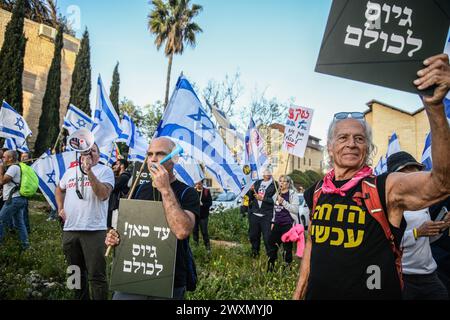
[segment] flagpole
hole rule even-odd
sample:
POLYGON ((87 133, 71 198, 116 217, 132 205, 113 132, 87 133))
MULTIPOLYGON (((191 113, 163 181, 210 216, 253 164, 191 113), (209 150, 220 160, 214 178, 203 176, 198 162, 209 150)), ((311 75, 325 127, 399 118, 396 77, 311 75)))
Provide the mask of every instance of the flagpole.
MULTIPOLYGON (((130 200, 133 194, 139 180, 139 178, 143 170, 144 169, 148 159, 148 154, 147 154, 143 163, 139 171, 135 180, 129 193, 128 200, 130 200)), ((108 246, 107 250, 105 254, 105 257, 108 257, 112 248, 112 246, 108 246)))
POLYGON ((59 141, 61 138, 64 128, 61 128, 61 129, 56 140, 54 147, 52 149, 52 154, 55 154, 56 152, 56 148, 59 142, 59 141))

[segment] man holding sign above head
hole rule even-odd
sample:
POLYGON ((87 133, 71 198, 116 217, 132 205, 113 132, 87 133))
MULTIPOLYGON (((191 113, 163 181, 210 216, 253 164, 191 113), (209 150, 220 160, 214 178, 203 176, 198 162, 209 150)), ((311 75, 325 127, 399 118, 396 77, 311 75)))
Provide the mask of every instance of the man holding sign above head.
POLYGON ((294 298, 321 299, 402 299, 402 278, 400 242, 404 233, 406 224, 402 212, 423 209, 448 197, 450 193, 450 181, 447 176, 450 171, 450 128, 445 113, 443 101, 450 88, 450 69, 448 55, 442 54, 424 60, 424 69, 418 71, 418 79, 413 82, 419 90, 434 88, 433 95, 423 98, 430 125, 433 142, 432 147, 433 167, 431 172, 385 173, 375 178, 370 167, 373 148, 371 131, 362 113, 342 112, 336 114, 329 128, 327 147, 332 168, 327 174, 324 179, 305 192, 305 199, 311 211, 311 221, 308 232, 308 237, 294 298))
MULTIPOLYGON (((154 139, 151 143, 148 150, 148 158, 147 165, 153 181, 140 185, 133 194, 132 199, 156 201, 162 202, 165 217, 171 233, 174 234, 177 240, 177 245, 175 263, 175 277, 173 287, 173 298, 178 299, 183 299, 185 294, 187 284, 188 270, 186 264, 186 257, 190 251, 188 242, 186 240, 189 236, 194 228, 196 216, 200 216, 200 206, 198 194, 195 189, 177 180, 173 172, 174 164, 173 160, 166 161, 163 165, 159 163, 177 147, 170 139, 162 137, 154 139)), ((118 300, 142 300, 151 299, 152 297, 143 295, 133 294, 122 292, 115 292, 113 299, 118 300)), ((116 230, 111 230, 106 237, 105 243, 109 246, 118 246, 121 242, 120 236, 116 230)), ((119 221, 121 214, 119 211, 119 221)))

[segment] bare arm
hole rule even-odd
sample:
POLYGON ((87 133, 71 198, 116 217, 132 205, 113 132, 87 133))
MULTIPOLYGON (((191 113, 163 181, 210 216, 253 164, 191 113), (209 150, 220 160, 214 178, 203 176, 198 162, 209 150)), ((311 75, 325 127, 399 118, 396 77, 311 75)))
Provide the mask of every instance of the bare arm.
POLYGON ((170 188, 161 192, 163 205, 165 212, 166 217, 170 228, 177 238, 178 239, 182 240, 188 237, 192 231, 194 227, 195 223, 195 215, 191 212, 187 210, 183 210, 180 206, 172 189, 170 188))
POLYGON ((432 137, 432 148, 433 168, 431 172, 406 173, 396 173, 392 174, 387 178, 386 185, 386 190, 389 219, 399 221, 404 210, 415 211, 429 206, 437 202, 445 199, 450 193, 450 156, 450 128, 445 113, 445 109, 443 100, 450 87, 450 69, 448 56, 443 54, 428 58, 424 64, 428 66, 417 74, 421 77, 415 83, 419 89, 425 89, 433 85, 437 85, 432 97, 425 97, 424 102, 430 125, 432 137))
POLYGON ((3 164, 1 164, 0 167, 0 185, 3 185, 9 183, 12 179, 12 177, 10 176, 5 174, 5 168, 3 164))
POLYGON ((108 199, 110 195, 112 190, 112 186, 106 183, 102 183, 100 182, 92 171, 93 170, 90 170, 86 173, 88 173, 88 178, 91 184, 91 186, 95 195, 102 201, 104 201, 108 199))
POLYGON ((195 216, 192 212, 182 209, 171 187, 170 188, 169 173, 163 166, 155 163, 154 166, 149 168, 151 172, 153 182, 156 188, 161 192, 166 218, 170 228, 177 238, 181 240, 187 238, 193 230, 195 223, 195 216))
POLYGON ((300 267, 300 272, 295 291, 293 297, 294 300, 304 299, 305 297, 310 271, 310 263, 311 251, 312 243, 310 235, 311 227, 311 223, 308 228, 308 236, 307 236, 305 248, 303 256, 300 267))
POLYGON ((57 205, 58 215, 61 216, 62 219, 65 220, 64 204, 65 196, 65 190, 60 188, 61 187, 57 186, 55 194, 55 197, 57 205))

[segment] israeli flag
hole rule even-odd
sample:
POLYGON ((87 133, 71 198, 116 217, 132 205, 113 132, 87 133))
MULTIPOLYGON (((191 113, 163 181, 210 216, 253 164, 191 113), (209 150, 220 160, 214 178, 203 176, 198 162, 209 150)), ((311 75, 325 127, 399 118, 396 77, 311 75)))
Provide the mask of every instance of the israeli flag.
POLYGON ((157 129, 154 137, 170 137, 174 142, 179 144, 187 154, 191 156, 200 163, 202 163, 211 168, 215 175, 219 177, 218 181, 224 189, 228 189, 237 194, 248 191, 245 189, 250 187, 249 180, 245 175, 218 133, 216 128, 203 108, 199 99, 187 79, 182 76, 177 81, 176 88, 171 97, 169 104, 157 129))
POLYGON ((136 161, 143 162, 145 159, 149 144, 148 139, 137 127, 131 118, 126 114, 125 114, 122 121, 122 132, 119 141, 124 142, 129 146, 128 161, 136 161))
POLYGON ((377 176, 382 174, 383 172, 382 173, 383 161, 383 157, 381 157, 378 163, 374 169, 374 174, 377 175, 377 176))
POLYGON ((121 136, 121 130, 119 117, 116 112, 103 85, 100 74, 98 78, 97 89, 97 98, 96 107, 94 115, 94 123, 92 131, 95 137, 95 141, 100 147, 109 145, 121 136))
MULTIPOLYGON (((432 140, 431 133, 432 132, 428 133, 426 137, 424 149, 422 155, 421 163, 425 165, 425 166, 424 170, 429 171, 433 170, 432 169, 432 153, 431 149, 432 140)), ((448 95, 445 99, 444 97, 444 102, 445 110, 448 122, 450 123, 450 98, 448 95)))
POLYGON ((16 150, 23 153, 30 153, 30 151, 26 143, 26 140, 22 145, 18 145, 15 140, 14 138, 7 138, 4 143, 3 148, 6 148, 10 150, 16 150))
POLYGON ((23 146, 25 142, 27 137, 32 134, 24 118, 14 109, 6 102, 4 100, 0 112, 0 137, 7 138, 14 138, 17 145, 23 146))
POLYGON ((116 144, 112 143, 109 145, 103 146, 99 148, 100 154, 100 160, 103 164, 111 166, 115 164, 118 159, 117 158, 117 149, 116 144))
POLYGON ((77 130, 82 129, 80 128, 85 128, 91 131, 93 126, 93 122, 91 118, 82 111, 76 107, 70 104, 68 110, 64 119, 63 128, 67 129, 70 135, 77 130))
POLYGON ((65 172, 70 168, 77 165, 76 152, 73 151, 69 152, 65 152, 60 154, 52 155, 45 153, 31 166, 33 168, 38 177, 40 190, 53 210, 57 210, 57 205, 55 195, 56 188, 65 172))
POLYGON ((269 166, 269 159, 266 154, 264 148, 264 140, 257 129, 254 120, 250 117, 250 122, 248 128, 245 138, 245 163, 249 165, 251 170, 251 176, 253 180, 258 180, 263 175, 263 171, 269 166))
POLYGON ((186 155, 182 155, 177 162, 174 167, 174 172, 177 179, 192 187, 198 182, 203 180, 205 177, 203 172, 198 163, 191 157, 186 155))
POLYGON ((387 153, 386 154, 386 159, 391 155, 395 153, 400 152, 401 150, 398 138, 395 132, 394 132, 390 138, 389 140, 387 153))

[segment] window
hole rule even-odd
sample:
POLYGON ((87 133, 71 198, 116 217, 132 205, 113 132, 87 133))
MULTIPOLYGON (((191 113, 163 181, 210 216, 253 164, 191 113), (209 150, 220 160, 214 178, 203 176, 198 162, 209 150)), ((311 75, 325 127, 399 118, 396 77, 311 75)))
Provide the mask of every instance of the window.
POLYGON ((301 160, 302 159, 298 158, 298 169, 300 169, 301 165, 301 160))
POLYGON ((304 166, 306 166, 306 158, 303 158, 304 162, 304 166))
POLYGON ((212 186, 212 179, 210 179, 206 178, 205 180, 204 178, 204 185, 209 188, 212 186))
POLYGON ((312 163, 311 159, 309 159, 309 165, 311 168, 312 163))

